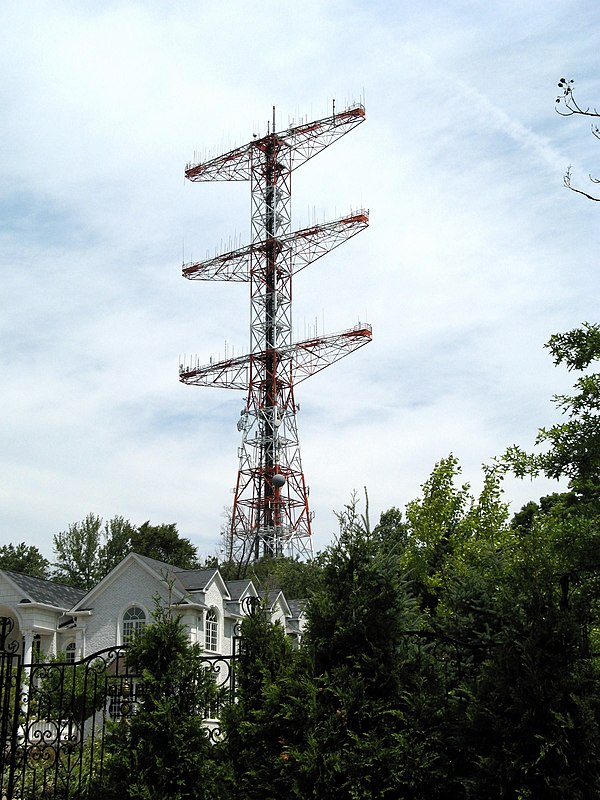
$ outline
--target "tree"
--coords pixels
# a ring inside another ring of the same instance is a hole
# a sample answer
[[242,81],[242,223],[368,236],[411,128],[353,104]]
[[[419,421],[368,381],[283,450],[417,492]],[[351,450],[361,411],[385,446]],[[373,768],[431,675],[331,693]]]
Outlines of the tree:
[[139,554],[185,569],[194,569],[199,567],[197,548],[186,538],[180,537],[175,523],[155,525],[151,525],[148,520],[132,532],[130,542],[131,550]]
[[257,586],[265,590],[281,589],[288,599],[306,599],[318,584],[321,565],[319,557],[307,562],[294,558],[282,556],[277,557],[265,556],[252,563],[240,564],[230,561],[219,564],[217,559],[211,562],[211,566],[218,566],[225,580],[249,579],[254,581]]
[[477,789],[478,777],[475,767],[484,752],[479,742],[471,737],[472,717],[478,701],[478,684],[481,673],[502,630],[502,619],[498,609],[497,595],[504,571],[508,529],[506,504],[502,498],[501,475],[497,469],[484,468],[484,486],[478,498],[474,497],[468,484],[460,483],[460,466],[455,456],[451,455],[438,463],[422,487],[421,496],[407,504],[404,532],[406,543],[402,558],[402,567],[408,581],[408,586],[422,612],[420,638],[434,664],[428,668],[437,678],[438,686],[431,684],[423,700],[432,718],[437,720],[437,734],[427,752],[428,759],[441,766],[431,792],[436,797],[492,797]]
[[70,524],[67,530],[54,536],[54,547],[55,557],[53,578],[61,582],[86,590],[91,589],[121,561],[131,551],[186,569],[192,569],[198,566],[197,548],[187,539],[180,537],[175,523],[152,526],[148,520],[137,528],[121,516],[114,516],[103,525],[103,519],[91,513],[83,521]]
[[[561,78],[558,84],[563,93],[556,98],[556,111],[562,116],[569,116],[578,115],[595,118],[600,117],[600,113],[594,108],[588,107],[584,108],[579,105],[575,99],[574,92],[574,81],[571,79]],[[588,199],[594,201],[600,201],[600,197],[595,196],[575,187],[571,183],[571,167],[569,166],[564,177],[565,186],[571,190],[582,195]],[[592,126],[592,133],[596,138],[600,139],[600,128],[594,124]],[[593,178],[590,174],[589,178],[592,183],[596,184],[600,183],[600,179]]]
[[[600,588],[600,376],[587,370],[600,356],[600,327],[586,323],[570,331],[553,335],[546,345],[557,364],[579,372],[574,394],[555,396],[554,402],[568,418],[562,423],[539,429],[536,443],[545,449],[530,455],[517,446],[509,448],[500,462],[519,476],[543,474],[552,478],[567,478],[569,491],[550,495],[527,505],[512,520],[513,544],[502,587],[504,626],[503,640],[481,681],[480,710],[485,723],[473,726],[481,735],[484,728],[490,732],[494,743],[489,748],[488,782],[498,781],[498,775],[511,792],[530,797],[595,799],[600,791],[600,712],[598,645],[600,641],[600,610],[597,600]],[[509,738],[501,736],[502,727],[512,730]]]
[[53,536],[55,558],[53,578],[68,585],[87,590],[92,588],[131,551],[131,539],[135,532],[135,528],[121,516],[116,516],[106,522],[103,527],[103,520],[99,516],[89,513],[83,521],[70,524],[67,530]]
[[56,559],[54,563],[54,579],[65,584],[89,591],[103,576],[103,570],[100,558],[102,519],[94,514],[88,514],[82,522],[70,524],[68,529],[54,536],[53,540]]
[[600,325],[586,323],[566,333],[555,333],[544,346],[551,351],[555,365],[565,364],[568,370],[582,373],[575,383],[575,393],[571,395],[558,395],[554,397],[555,404],[568,418],[566,422],[539,429],[535,444],[544,446],[545,451],[529,455],[517,445],[511,446],[500,459],[501,463],[519,477],[542,474],[555,479],[566,477],[569,481],[569,488],[578,495],[589,499],[599,496],[600,488],[600,373],[584,372],[594,362],[600,361]]
[[315,694],[310,664],[304,650],[294,649],[281,626],[268,621],[263,605],[259,603],[242,623],[235,670],[236,680],[236,702],[224,708],[222,729],[225,736],[223,747],[224,756],[229,766],[229,783],[231,796],[254,800],[307,797],[303,781],[305,753],[310,740]]
[[590,649],[589,625],[594,616],[598,587],[591,592],[587,576],[579,574],[580,549],[586,536],[585,525],[555,496],[532,514],[530,505],[512,524],[499,555],[501,568],[487,585],[493,615],[489,620],[491,638],[472,680],[460,688],[469,692],[468,714],[461,732],[473,765],[474,796],[491,798],[515,797],[593,800],[600,790],[598,763],[599,743],[598,666]]
[[15,546],[10,544],[0,546],[0,569],[7,569],[28,575],[45,579],[50,578],[50,563],[41,553],[37,547],[22,542]]
[[454,796],[448,771],[437,711],[443,706],[435,664],[420,636],[426,619],[411,596],[402,567],[404,530],[392,524],[397,515],[389,514],[374,531],[370,529],[367,516],[359,517],[353,500],[339,516],[340,532],[338,539],[324,554],[321,581],[308,606],[308,626],[303,642],[313,660],[316,695],[312,741],[305,758],[309,791],[303,796],[325,800],[392,798],[434,798]]
[[101,572],[105,575],[109,573],[132,549],[131,541],[135,533],[135,527],[121,516],[115,516],[106,522],[103,533],[103,543],[99,551],[99,560],[101,564]]
[[157,600],[153,624],[148,626],[131,642],[127,655],[128,668],[139,676],[141,702],[135,713],[129,717],[128,724],[114,723],[108,738],[103,783],[95,795],[110,800],[120,800],[125,797],[134,800],[219,800],[223,782],[216,756],[218,751],[210,742],[203,720],[203,712],[218,700],[219,691],[203,659],[200,645],[190,643],[180,617],[174,615]]

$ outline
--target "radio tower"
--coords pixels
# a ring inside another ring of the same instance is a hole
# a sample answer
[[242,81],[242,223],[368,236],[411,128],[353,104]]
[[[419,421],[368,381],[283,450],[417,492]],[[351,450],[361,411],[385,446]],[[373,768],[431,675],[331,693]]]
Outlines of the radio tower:
[[276,132],[274,107],[272,125],[265,136],[203,163],[186,165],[185,176],[191,181],[251,181],[251,244],[198,263],[183,263],[183,275],[190,280],[242,281],[250,284],[250,354],[202,366],[197,362],[180,365],[180,380],[187,384],[246,390],[248,396],[237,425],[242,435],[227,557],[239,563],[265,555],[277,556],[284,554],[309,558],[313,555],[308,493],[302,469],[296,419],[298,409],[294,397],[295,385],[372,340],[371,325],[359,324],[349,330],[292,343],[292,275],[366,228],[369,214],[363,209],[327,223],[291,232],[291,172],[366,120],[364,106],[356,105],[336,114],[334,103],[332,116]]

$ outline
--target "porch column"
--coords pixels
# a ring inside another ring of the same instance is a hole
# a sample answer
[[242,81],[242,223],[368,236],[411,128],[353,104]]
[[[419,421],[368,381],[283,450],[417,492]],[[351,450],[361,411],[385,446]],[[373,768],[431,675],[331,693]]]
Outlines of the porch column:
[[28,629],[22,629],[22,633],[24,638],[24,652],[23,654],[24,664],[29,665],[32,663],[33,657],[33,632],[32,627]]
[[85,655],[85,637],[86,625],[84,624],[82,625],[78,624],[75,630],[76,660],[84,659]]

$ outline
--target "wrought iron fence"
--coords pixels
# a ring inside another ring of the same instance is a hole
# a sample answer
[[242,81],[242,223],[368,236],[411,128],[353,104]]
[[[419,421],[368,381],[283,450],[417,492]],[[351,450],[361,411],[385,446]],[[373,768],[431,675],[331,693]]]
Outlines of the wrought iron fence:
[[[0,782],[3,800],[74,800],[90,798],[91,787],[101,778],[104,763],[106,735],[109,721],[124,725],[142,701],[143,689],[138,676],[127,665],[127,645],[105,649],[76,662],[53,661],[41,663],[23,664],[20,640],[12,639],[14,620],[0,616]],[[203,661],[228,703],[233,696],[234,686],[233,656],[204,656]],[[201,711],[206,722],[207,734],[214,741],[219,735],[219,705]]]

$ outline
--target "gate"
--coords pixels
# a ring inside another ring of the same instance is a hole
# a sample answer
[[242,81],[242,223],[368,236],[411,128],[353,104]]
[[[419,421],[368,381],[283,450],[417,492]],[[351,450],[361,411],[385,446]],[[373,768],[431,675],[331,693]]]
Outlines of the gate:
[[18,733],[18,716],[22,670],[21,659],[19,652],[19,641],[8,641],[14,627],[14,621],[7,617],[0,617],[0,758],[0,770],[1,784],[3,797],[12,798],[15,773],[15,743]]
[[[105,750],[105,737],[109,721],[125,724],[140,702],[143,689],[127,664],[127,645],[109,648],[75,662],[54,662],[23,664],[19,640],[9,641],[15,623],[11,618],[0,617],[0,782],[2,800],[85,800],[102,774]],[[224,688],[230,697],[233,692],[232,656],[206,656],[203,660],[218,685]],[[202,711],[207,720],[207,735],[213,739],[219,735],[218,710],[209,709]]]

